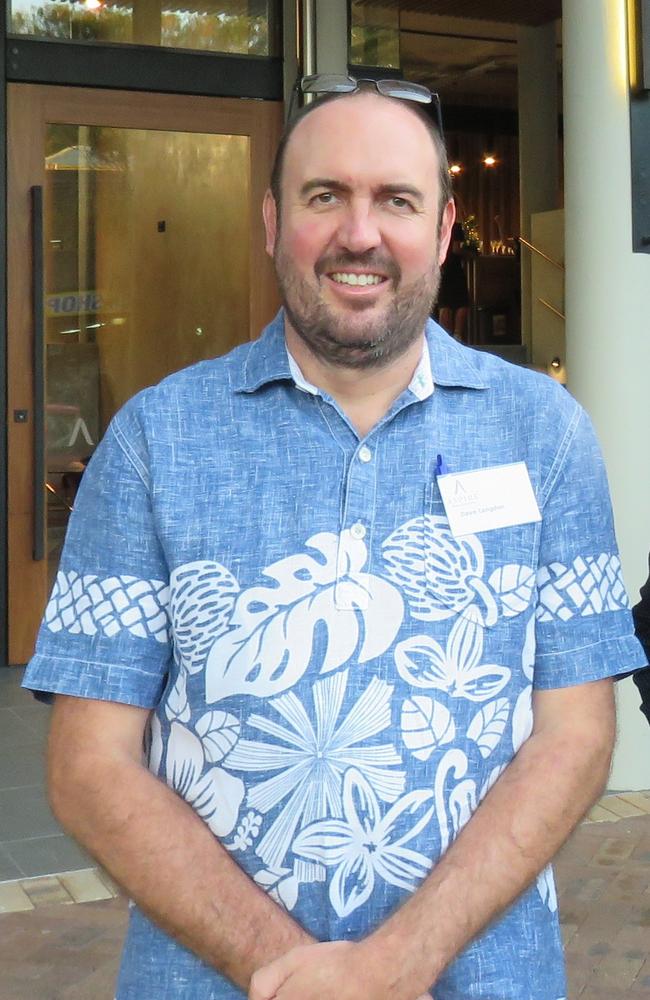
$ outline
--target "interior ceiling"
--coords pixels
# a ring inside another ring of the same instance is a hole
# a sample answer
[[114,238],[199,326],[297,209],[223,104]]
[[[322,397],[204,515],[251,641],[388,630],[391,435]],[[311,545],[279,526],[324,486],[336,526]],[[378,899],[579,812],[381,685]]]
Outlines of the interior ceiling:
[[[439,92],[444,104],[514,109],[518,106],[517,74],[518,66],[517,28],[521,26],[536,27],[556,21],[561,17],[561,0],[416,0],[400,0],[400,49],[402,68],[406,77],[422,83]],[[557,30],[558,73],[561,73],[561,36]]]
[[[562,11],[562,0],[400,0],[399,6],[402,13],[417,13],[441,15],[457,18],[464,18],[533,26],[541,25],[560,18]],[[364,6],[386,7],[386,0],[365,0]]]

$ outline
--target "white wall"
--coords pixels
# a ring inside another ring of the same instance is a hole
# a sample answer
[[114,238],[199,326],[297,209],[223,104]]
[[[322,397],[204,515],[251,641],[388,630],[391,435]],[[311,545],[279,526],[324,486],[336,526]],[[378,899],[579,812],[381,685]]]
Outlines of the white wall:
[[[561,382],[566,382],[566,344],[564,320],[543,303],[546,302],[561,314],[565,311],[564,271],[537,254],[533,253],[531,261],[532,321],[532,348],[531,357],[533,365],[544,370]],[[531,218],[531,239],[533,244],[556,262],[564,264],[564,210],[559,210],[535,213]],[[554,358],[560,358],[561,366],[557,371],[550,366]]]
[[[629,112],[627,72],[625,0],[564,0],[563,21],[564,77],[566,312],[568,387],[585,406],[594,420],[608,467],[625,579],[634,601],[647,572],[647,557],[650,540],[650,255],[632,253]],[[639,697],[630,679],[619,685],[619,739],[611,781],[612,789],[650,788],[650,730],[638,710]]]

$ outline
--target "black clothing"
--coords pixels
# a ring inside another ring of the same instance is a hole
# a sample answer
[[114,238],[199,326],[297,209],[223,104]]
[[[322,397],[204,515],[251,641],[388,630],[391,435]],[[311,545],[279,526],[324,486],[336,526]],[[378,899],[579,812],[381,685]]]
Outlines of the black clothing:
[[[641,600],[633,609],[633,615],[636,635],[643,647],[647,658],[650,663],[650,575],[641,590]],[[650,724],[650,665],[633,673],[633,679],[641,694],[641,709]]]
[[463,228],[459,222],[454,222],[449,249],[445,260],[441,267],[441,280],[437,302],[438,308],[447,308],[453,310],[467,306],[469,302],[468,288],[462,261],[462,256],[454,252],[453,248],[455,243],[462,243],[465,239]]

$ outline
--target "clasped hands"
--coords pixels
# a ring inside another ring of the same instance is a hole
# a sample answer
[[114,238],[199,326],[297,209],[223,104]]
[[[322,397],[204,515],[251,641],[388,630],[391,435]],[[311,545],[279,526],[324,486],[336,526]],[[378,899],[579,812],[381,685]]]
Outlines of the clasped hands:
[[364,949],[362,942],[335,941],[302,945],[294,948],[279,958],[258,970],[252,977],[248,996],[249,1000],[432,1000],[430,993],[421,994],[418,998],[405,996],[403,986],[398,987],[396,982],[400,959],[400,955],[384,955],[381,961]]

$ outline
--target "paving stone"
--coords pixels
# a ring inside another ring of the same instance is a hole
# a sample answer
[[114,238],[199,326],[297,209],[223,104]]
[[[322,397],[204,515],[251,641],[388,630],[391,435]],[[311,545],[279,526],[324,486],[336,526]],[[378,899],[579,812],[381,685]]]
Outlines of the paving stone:
[[102,868],[98,868],[96,872],[111,893],[114,898],[122,895],[122,889],[109,874]]
[[639,808],[643,813],[650,814],[650,792],[627,792],[619,795],[618,798],[623,801],[629,802]]
[[[621,820],[582,824],[562,850],[555,864],[563,932],[566,947],[569,990],[566,1000],[650,1000],[650,814]],[[112,1000],[121,944],[128,919],[127,899],[121,897],[71,906],[41,906],[28,912],[5,913],[0,919],[0,1000]],[[59,877],[61,885],[73,897],[73,887],[68,875]],[[96,877],[110,892],[114,883],[97,870]],[[606,859],[608,863],[602,866],[596,859]],[[32,905],[23,890],[23,900]]]
[[614,821],[616,818],[616,813],[606,808],[604,804],[599,803],[592,807],[592,808],[587,815],[587,820],[591,822]]
[[9,882],[0,885],[0,914],[4,914],[25,911],[29,911],[34,909],[34,905],[30,900],[28,896],[19,883],[15,882]]
[[114,894],[107,886],[96,870],[90,869],[70,873],[60,876],[60,882],[76,903],[82,903],[113,898]]
[[602,806],[607,810],[613,813],[620,818],[626,818],[634,816],[643,815],[647,813],[647,809],[641,808],[628,798],[623,796],[611,796],[602,801]]
[[634,845],[629,838],[619,837],[606,838],[593,858],[593,863],[599,865],[614,865],[621,862],[631,855]]
[[71,904],[74,900],[56,876],[47,876],[22,881],[21,886],[35,907],[53,904]]

